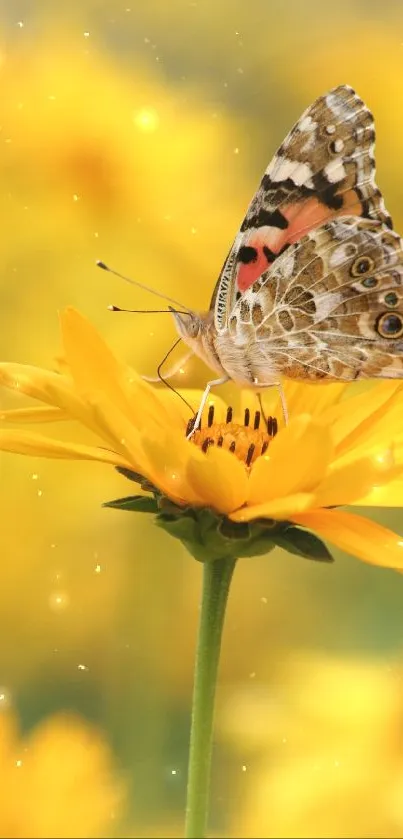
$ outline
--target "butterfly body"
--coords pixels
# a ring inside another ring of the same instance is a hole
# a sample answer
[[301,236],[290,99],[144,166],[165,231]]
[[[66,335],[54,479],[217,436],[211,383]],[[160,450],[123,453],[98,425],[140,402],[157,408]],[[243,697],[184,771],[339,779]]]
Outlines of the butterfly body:
[[225,262],[212,297],[209,311],[202,314],[174,315],[182,339],[223,379],[230,379],[241,385],[259,388],[279,382],[282,376],[314,382],[349,381],[361,378],[403,378],[403,241],[395,231],[375,182],[374,144],[375,134],[372,115],[357,94],[348,86],[340,86],[316,100],[297,122],[267,168]]

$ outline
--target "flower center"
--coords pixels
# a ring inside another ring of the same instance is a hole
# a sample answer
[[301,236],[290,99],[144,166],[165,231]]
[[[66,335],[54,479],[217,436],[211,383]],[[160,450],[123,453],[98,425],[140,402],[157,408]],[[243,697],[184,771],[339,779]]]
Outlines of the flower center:
[[[277,420],[272,417],[264,418],[258,409],[254,414],[252,424],[250,409],[245,409],[243,425],[232,421],[233,411],[231,407],[228,408],[225,422],[214,423],[214,406],[210,405],[208,413],[207,426],[196,430],[190,440],[205,452],[213,445],[224,448],[232,452],[249,467],[261,455],[265,453],[270,442],[278,431]],[[188,424],[186,434],[190,433],[195,421],[193,417]]]

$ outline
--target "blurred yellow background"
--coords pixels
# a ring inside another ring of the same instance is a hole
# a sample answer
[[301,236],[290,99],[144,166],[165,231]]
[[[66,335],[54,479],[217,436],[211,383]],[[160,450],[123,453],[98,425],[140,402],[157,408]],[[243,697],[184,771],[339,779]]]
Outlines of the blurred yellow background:
[[[74,304],[98,326],[116,352],[143,373],[152,374],[175,337],[173,322],[165,315],[110,314],[110,302],[131,308],[153,308],[157,299],[95,269],[97,258],[195,308],[206,307],[225,255],[268,160],[302,110],[325,89],[344,82],[356,88],[376,116],[378,180],[398,230],[403,231],[403,18],[401,1],[341,0],[336,4],[291,0],[169,0],[72,0],[71,4],[11,0],[0,5],[0,285],[0,358],[54,367],[60,348],[56,313],[67,304]],[[1,455],[0,677],[0,837],[175,836],[182,830],[192,673],[201,568],[147,517],[101,509],[101,502],[133,491],[112,469],[96,464],[45,461]],[[220,676],[214,758],[211,835],[253,837],[403,837],[403,578],[338,554],[333,568],[279,553],[239,563],[229,603]],[[401,512],[385,510],[372,515],[403,534]],[[204,385],[208,371],[197,364],[186,373],[187,385]]]

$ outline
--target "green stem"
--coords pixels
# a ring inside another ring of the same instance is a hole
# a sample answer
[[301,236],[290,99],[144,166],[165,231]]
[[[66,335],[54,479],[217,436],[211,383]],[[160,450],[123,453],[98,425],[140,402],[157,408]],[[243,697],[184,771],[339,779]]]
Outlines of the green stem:
[[203,586],[196,652],[194,675],[188,775],[185,839],[204,839],[208,813],[213,728],[214,708],[218,668],[223,627],[230,584],[236,561],[233,557],[203,562]]

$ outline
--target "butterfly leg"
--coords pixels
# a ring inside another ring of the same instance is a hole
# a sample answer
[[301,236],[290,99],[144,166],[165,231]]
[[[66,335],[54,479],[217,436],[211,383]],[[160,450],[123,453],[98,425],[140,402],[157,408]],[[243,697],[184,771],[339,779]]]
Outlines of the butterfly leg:
[[[262,387],[266,388],[271,387],[276,387],[279,393],[284,423],[286,426],[288,423],[289,417],[287,405],[283,388],[280,382],[275,382],[268,384],[261,383],[255,382],[256,387]],[[260,392],[258,396],[261,408],[263,412],[262,398]]]
[[229,376],[224,376],[224,377],[208,382],[204,391],[196,417],[191,430],[187,436],[187,439],[190,439],[194,432],[199,428],[203,411],[211,389],[214,387],[221,385],[225,383],[229,380]]

